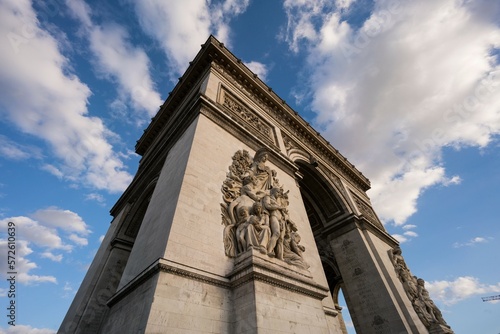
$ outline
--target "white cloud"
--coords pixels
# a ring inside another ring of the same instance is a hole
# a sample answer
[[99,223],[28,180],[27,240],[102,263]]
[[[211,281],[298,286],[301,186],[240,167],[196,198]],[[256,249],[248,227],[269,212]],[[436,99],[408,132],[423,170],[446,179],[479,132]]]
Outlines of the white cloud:
[[[86,31],[86,35],[90,43],[90,47],[96,59],[97,70],[101,73],[112,78],[119,86],[120,96],[119,101],[129,101],[133,108],[142,112],[146,112],[149,117],[154,116],[157,112],[159,107],[163,102],[159,93],[155,90],[153,81],[149,73],[150,61],[144,50],[131,44],[129,36],[125,28],[115,23],[108,22],[106,25],[98,25],[93,23],[91,17],[92,13],[90,7],[82,0],[67,0],[66,2],[72,14],[79,20]],[[117,101],[113,102],[116,106]]]
[[426,287],[433,299],[438,300],[447,305],[455,304],[465,299],[475,296],[479,298],[479,296],[485,296],[489,294],[496,294],[500,293],[500,282],[492,285],[481,283],[478,278],[469,276],[457,277],[454,281],[441,281],[427,282]]
[[13,145],[9,145],[5,143],[1,143],[2,145],[0,148],[0,154],[4,157],[9,158],[15,160],[21,160],[29,158],[29,154],[18,147]]
[[47,207],[49,208],[37,210],[34,214],[30,215],[37,220],[45,226],[57,228],[70,232],[75,232],[85,236],[91,233],[89,227],[78,214],[69,210],[65,210],[54,207]]
[[392,234],[392,238],[393,236],[399,243],[403,243],[409,240],[408,239],[408,238],[403,235],[397,234]]
[[43,170],[46,171],[55,176],[59,179],[63,179],[64,177],[64,176],[63,172],[53,165],[49,164],[45,164],[41,166],[42,171]]
[[54,334],[58,331],[55,330],[43,328],[44,329],[34,328],[32,326],[26,325],[20,325],[16,324],[16,326],[9,326],[5,331],[1,330],[0,329],[0,333],[11,334]]
[[226,0],[222,2],[213,3],[202,0],[190,0],[167,2],[161,0],[135,1],[136,12],[142,29],[158,42],[168,57],[172,72],[181,75],[188,66],[188,62],[192,60],[212,31],[220,41],[230,45],[230,34],[228,23],[231,18],[245,11],[249,3],[249,0]]
[[140,1],[134,2],[139,21],[144,31],[158,41],[170,60],[172,60],[172,69],[179,74],[183,72],[187,67],[188,63],[196,54],[202,44],[210,33],[210,20],[208,12],[207,3],[205,0],[190,0],[179,2],[171,2],[167,3],[160,0],[154,0],[152,1]]
[[410,237],[418,237],[418,234],[416,232],[412,231],[407,231],[403,233],[405,236]]
[[472,239],[471,242],[474,243],[485,243],[487,242],[486,238],[482,237],[476,237]]
[[65,2],[70,11],[71,14],[79,20],[86,27],[90,27],[93,25],[91,17],[91,9],[85,1],[81,0],[66,0]]
[[58,234],[57,230],[49,226],[45,226],[39,223],[39,222],[28,217],[20,216],[16,217],[11,217],[1,220],[0,222],[6,226],[8,222],[14,222],[17,230],[17,234],[22,237],[25,241],[30,242],[40,247],[51,249],[58,249],[68,251],[72,251],[72,246],[64,242]]
[[476,244],[487,243],[488,241],[488,239],[483,237],[475,237],[470,240],[464,243],[455,242],[453,245],[453,247],[457,248],[462,247],[466,247],[475,246]]
[[39,255],[43,258],[46,258],[51,260],[55,262],[61,262],[63,258],[63,256],[62,254],[58,254],[56,255],[51,252],[47,251],[42,253]]
[[89,200],[98,202],[99,204],[103,204],[105,203],[105,199],[101,194],[95,193],[90,193],[85,196],[85,200]]
[[334,11],[335,5],[332,1],[326,0],[285,0],[283,4],[288,20],[286,28],[286,33],[283,37],[293,51],[297,52],[299,49],[299,44],[302,40],[311,41],[318,39],[318,32],[313,22],[317,17],[326,20],[329,14],[323,14]]
[[411,224],[405,224],[407,225],[403,225],[402,227],[404,230],[408,230],[416,228],[418,226]]
[[258,75],[261,80],[265,81],[267,76],[268,70],[266,65],[262,63],[256,61],[252,61],[244,64],[251,70],[251,71],[257,75]]
[[69,298],[74,297],[74,296],[76,292],[71,283],[67,282],[65,282],[65,284],[63,288],[63,293],[62,297],[65,298]]
[[75,234],[70,234],[68,238],[76,244],[81,246],[85,246],[88,245],[88,240],[85,238],[83,238]]
[[348,9],[355,0],[335,0],[335,5],[336,3],[337,8],[342,9]]
[[[57,283],[56,277],[47,275],[36,275],[31,273],[38,268],[37,264],[29,259],[30,255],[36,252],[42,258],[48,259],[55,262],[61,262],[64,256],[59,252],[71,252],[75,245],[80,246],[86,246],[88,243],[87,237],[91,232],[87,225],[78,214],[71,211],[51,207],[37,211],[30,217],[21,216],[15,217],[11,217],[0,220],[0,225],[5,226],[10,222],[15,223],[16,235],[16,268],[19,282],[26,284],[33,284],[49,282],[52,283]],[[0,251],[7,255],[7,240],[0,239]],[[2,261],[0,268],[0,275],[5,276],[8,270],[6,261]],[[58,250],[59,254],[55,254],[54,250]]]
[[416,228],[416,225],[411,225],[409,224],[407,225],[402,226],[403,231],[404,230],[403,234],[392,234],[392,235],[398,242],[403,243],[410,241],[413,237],[414,238],[418,237],[418,233],[415,232],[410,229]]
[[98,239],[99,243],[102,243],[103,239],[104,241],[105,235],[101,235]]
[[458,176],[453,176],[452,178],[443,180],[442,184],[445,186],[453,185],[457,185],[461,183],[462,181],[462,179]]
[[133,46],[127,40],[129,39],[128,35],[122,27],[115,25],[108,25],[101,27],[93,27],[90,36],[91,47],[99,62],[99,71],[115,78],[122,90],[122,94],[127,96],[131,100],[133,108],[145,111],[149,117],[154,116],[163,102],[159,93],[155,90],[153,81],[149,73],[150,63],[149,59],[144,50]]
[[15,160],[23,160],[31,158],[35,158],[40,159],[41,157],[41,153],[39,149],[35,147],[20,144],[11,140],[5,136],[0,135],[0,156],[4,158]]
[[231,44],[229,24],[230,20],[235,16],[244,13],[250,2],[250,0],[227,0],[217,3],[209,4],[210,8],[209,9],[210,19],[212,27],[215,31],[215,36],[226,43],[230,46]]
[[[16,242],[16,250],[15,269],[17,273],[17,282],[25,284],[52,283],[56,284],[57,280],[54,276],[30,274],[32,273],[29,273],[37,268],[37,264],[31,261],[26,257],[34,251],[28,246],[28,241],[18,239]],[[9,268],[7,266],[7,261],[0,261],[0,268],[2,277],[8,277]],[[7,254],[8,241],[0,238],[0,250],[3,254]]]
[[22,131],[42,139],[49,143],[53,154],[58,158],[53,164],[64,174],[65,178],[96,188],[115,192],[124,190],[133,177],[124,170],[124,165],[114,152],[107,139],[111,133],[99,118],[88,116],[87,102],[91,93],[88,87],[76,77],[68,66],[68,59],[60,53],[57,40],[46,31],[41,28],[30,1],[25,0],[3,1],[0,13],[0,34],[8,39],[0,55],[0,105],[5,118]]
[[288,20],[286,39],[291,49],[296,51],[302,47],[309,53],[308,66],[310,81],[301,87],[312,90],[301,95],[312,94],[312,108],[317,114],[314,124],[335,147],[349,154],[348,158],[372,180],[370,194],[380,219],[402,225],[417,209],[417,200],[425,189],[438,184],[448,185],[461,183],[459,176],[448,176],[441,155],[444,147],[486,147],[500,131],[500,67],[490,53],[492,49],[500,47],[500,29],[495,20],[500,7],[485,1],[470,2],[444,1],[406,1],[394,2],[376,1],[371,15],[359,29],[350,26],[340,12],[334,12],[331,4],[318,0],[309,2],[297,1],[285,1]]

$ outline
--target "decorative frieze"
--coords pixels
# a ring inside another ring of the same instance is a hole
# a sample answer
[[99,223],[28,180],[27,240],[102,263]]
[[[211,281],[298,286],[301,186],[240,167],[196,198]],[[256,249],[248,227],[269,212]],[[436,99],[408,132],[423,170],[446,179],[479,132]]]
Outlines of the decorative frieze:
[[297,144],[293,142],[294,141],[285,134],[282,134],[282,136],[285,147],[287,154],[289,154],[291,149],[296,148],[297,148]]
[[373,210],[371,206],[362,200],[351,192],[352,197],[360,213],[367,219],[377,227],[384,231],[385,231],[385,229]]
[[220,103],[228,112],[229,110],[231,116],[235,117],[238,122],[254,134],[258,136],[266,142],[276,146],[274,128],[253,110],[245,105],[232,95],[226,90],[222,89],[220,96]]

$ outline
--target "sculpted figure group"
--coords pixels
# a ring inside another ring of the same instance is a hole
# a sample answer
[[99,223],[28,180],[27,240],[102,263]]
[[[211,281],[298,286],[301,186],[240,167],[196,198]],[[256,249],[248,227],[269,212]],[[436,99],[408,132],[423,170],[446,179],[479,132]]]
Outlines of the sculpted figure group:
[[289,204],[287,194],[279,184],[275,171],[266,166],[268,154],[265,148],[257,151],[252,160],[247,151],[238,151],[233,157],[233,161],[222,187],[224,203],[221,203],[222,216],[224,226],[224,243],[226,255],[230,257],[234,257],[252,248],[258,250],[263,254],[279,259],[288,263],[306,269],[310,266],[303,260],[302,253],[305,249],[300,243],[300,236],[297,231],[297,226],[289,217],[287,208]]
[[428,292],[425,287],[425,281],[422,279],[412,275],[403,258],[401,248],[398,246],[394,248],[390,254],[397,274],[401,281],[408,297],[412,303],[414,309],[424,325],[428,328],[438,325],[448,333],[454,333],[452,331],[443,318],[441,312],[431,299]]

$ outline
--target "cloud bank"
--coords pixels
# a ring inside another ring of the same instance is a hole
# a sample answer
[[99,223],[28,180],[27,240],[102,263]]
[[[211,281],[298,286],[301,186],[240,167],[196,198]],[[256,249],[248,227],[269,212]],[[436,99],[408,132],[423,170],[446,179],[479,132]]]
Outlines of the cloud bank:
[[[62,254],[71,252],[75,247],[86,246],[88,242],[87,238],[91,232],[89,227],[82,219],[79,215],[69,210],[64,210],[54,207],[39,210],[28,217],[24,216],[10,217],[0,220],[0,226],[7,226],[8,222],[14,222],[17,234],[16,241],[16,268],[18,281],[24,284],[57,283],[57,278],[51,275],[38,275],[33,273],[39,266],[31,259],[35,255],[56,262],[62,262],[64,255]],[[0,250],[7,255],[8,240],[2,238],[0,241]],[[8,272],[6,261],[2,261],[0,267],[2,275]]]
[[481,283],[478,278],[470,276],[465,276],[463,277],[459,277],[452,281],[437,281],[426,283],[426,287],[433,299],[438,300],[447,305],[453,305],[465,299],[475,296],[487,296],[491,294],[500,294],[500,283],[493,285]]
[[[132,178],[108,141],[108,137],[113,135],[104,125],[101,119],[89,115],[87,103],[92,91],[71,72],[68,59],[60,52],[58,41],[50,34],[41,28],[30,1],[24,0],[4,1],[0,15],[0,34],[7,37],[7,42],[0,53],[0,105],[0,112],[21,131],[41,139],[49,145],[51,153],[58,159],[52,166],[54,172],[68,180],[91,187],[116,192],[124,190]],[[11,150],[11,155],[23,155],[15,145]]]
[[156,41],[164,51],[169,61],[170,70],[178,75],[182,74],[196,54],[209,35],[213,33],[220,41],[230,46],[230,30],[228,25],[232,18],[244,12],[249,4],[249,0],[229,0],[209,2],[202,0],[190,0],[167,2],[160,0],[134,2],[138,19],[143,30]]
[[90,45],[90,49],[95,59],[96,70],[101,74],[110,78],[118,84],[119,98],[113,105],[130,104],[134,109],[147,115],[154,116],[163,102],[159,94],[155,89],[153,81],[149,72],[151,65],[148,57],[143,49],[132,44],[125,28],[113,22],[108,22],[103,25],[95,24],[92,20],[92,13],[90,8],[83,0],[67,0],[66,2],[71,14],[80,21]]
[[444,148],[484,147],[490,144],[500,132],[500,72],[499,59],[494,55],[500,46],[500,29],[496,20],[500,12],[500,4],[489,1],[470,2],[449,0],[441,1],[375,1],[372,12],[360,23],[350,22],[349,2],[306,1],[290,0],[284,3],[288,18],[285,40],[293,52],[304,51],[308,53],[308,64],[309,88],[304,94],[309,96],[312,109],[316,114],[315,125],[330,142],[347,155],[372,181],[371,195],[375,209],[384,221],[402,225],[417,209],[417,199],[426,188],[437,185],[452,185],[460,182],[460,176],[448,175],[441,157]]

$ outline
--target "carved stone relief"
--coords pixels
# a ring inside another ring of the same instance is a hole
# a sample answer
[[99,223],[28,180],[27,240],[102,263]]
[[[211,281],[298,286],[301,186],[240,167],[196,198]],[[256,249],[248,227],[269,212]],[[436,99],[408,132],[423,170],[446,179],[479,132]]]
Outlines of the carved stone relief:
[[228,92],[222,88],[221,93],[220,102],[237,120],[242,121],[242,125],[250,129],[254,134],[259,134],[261,138],[265,140],[265,141],[274,145],[276,144],[274,130],[270,124],[269,124],[254,111],[246,106]]
[[294,143],[292,139],[290,139],[287,135],[283,134],[282,135],[282,136],[286,151],[287,151],[287,155],[289,153],[291,149],[296,148],[297,148],[297,145]]
[[379,220],[371,206],[366,203],[358,197],[355,195],[351,193],[355,203],[357,207],[363,216],[369,220],[369,221],[382,230],[385,230],[382,224]]
[[415,311],[424,325],[428,328],[430,332],[443,333],[454,333],[444,320],[441,312],[431,299],[428,292],[425,288],[425,282],[423,279],[413,276],[406,264],[400,247],[397,246],[388,252],[394,266],[396,273],[400,280],[407,295],[413,306]]
[[225,253],[229,257],[234,257],[252,248],[258,250],[262,253],[290,264],[305,269],[310,266],[303,259],[304,246],[300,245],[300,236],[297,229],[297,225],[290,219],[288,211],[288,194],[278,182],[276,171],[265,165],[269,154],[265,149],[259,149],[252,160],[247,151],[243,150],[237,151],[232,158],[233,160],[221,189],[223,201],[221,204],[222,222],[224,226],[223,237]]

